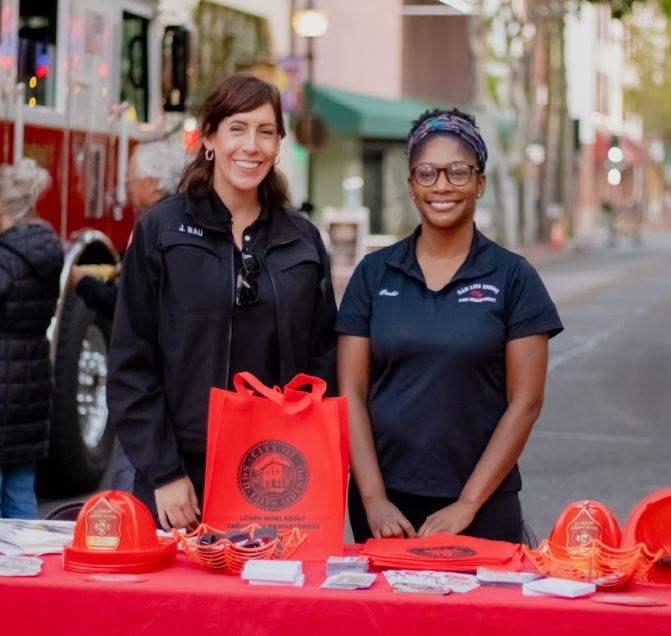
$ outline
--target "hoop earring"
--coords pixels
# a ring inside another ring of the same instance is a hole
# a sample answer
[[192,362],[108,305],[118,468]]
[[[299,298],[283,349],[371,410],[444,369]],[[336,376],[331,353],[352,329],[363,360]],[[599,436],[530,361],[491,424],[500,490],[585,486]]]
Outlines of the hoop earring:
[[210,149],[206,149],[205,154],[205,159],[208,161],[212,161],[214,157],[214,153],[213,149],[209,148]]
[[279,154],[275,157],[274,161],[274,165],[277,166],[280,162],[280,158]]

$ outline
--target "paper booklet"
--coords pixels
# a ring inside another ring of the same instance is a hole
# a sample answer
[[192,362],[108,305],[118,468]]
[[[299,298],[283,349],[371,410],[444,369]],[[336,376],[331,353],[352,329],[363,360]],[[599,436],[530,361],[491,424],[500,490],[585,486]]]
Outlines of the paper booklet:
[[0,519],[0,553],[10,556],[25,555],[38,555],[63,552],[64,544],[72,542],[73,538],[75,521],[35,520],[9,519]]

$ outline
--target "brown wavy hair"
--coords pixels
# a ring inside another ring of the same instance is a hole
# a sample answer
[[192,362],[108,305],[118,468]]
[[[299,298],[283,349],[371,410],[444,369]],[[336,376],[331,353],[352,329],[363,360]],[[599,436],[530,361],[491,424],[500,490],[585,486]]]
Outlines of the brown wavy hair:
[[[237,113],[246,113],[268,104],[272,106],[275,116],[278,132],[281,138],[287,136],[283,121],[280,93],[276,87],[248,73],[237,73],[222,81],[207,97],[199,113],[200,126],[199,135],[201,140],[216,132],[222,120]],[[179,191],[187,191],[198,198],[204,196],[213,188],[214,161],[208,161],[205,157],[206,148],[202,143],[195,158],[186,168],[179,186]],[[277,209],[288,205],[288,188],[285,176],[273,166],[259,186],[258,191],[259,201],[264,208]]]

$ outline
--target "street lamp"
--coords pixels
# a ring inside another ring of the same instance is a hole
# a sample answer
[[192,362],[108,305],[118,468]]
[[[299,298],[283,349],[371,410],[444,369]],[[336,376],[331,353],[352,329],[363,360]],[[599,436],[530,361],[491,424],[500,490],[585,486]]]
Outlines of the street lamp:
[[312,156],[316,146],[315,137],[320,136],[316,128],[324,125],[312,115],[312,91],[314,80],[314,39],[322,36],[328,28],[328,18],[324,12],[314,8],[313,0],[308,0],[305,9],[295,12],[292,18],[292,26],[295,33],[300,37],[306,38],[307,42],[306,60],[307,64],[307,80],[304,86],[303,109],[303,121],[307,124],[304,137],[307,154],[307,202],[312,205],[314,181],[314,170]]

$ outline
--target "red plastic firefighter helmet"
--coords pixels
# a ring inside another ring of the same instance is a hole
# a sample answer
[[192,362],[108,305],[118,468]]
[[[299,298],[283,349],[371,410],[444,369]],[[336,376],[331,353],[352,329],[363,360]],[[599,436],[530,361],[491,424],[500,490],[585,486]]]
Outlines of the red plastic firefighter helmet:
[[606,506],[598,501],[588,500],[581,500],[569,504],[562,512],[556,522],[549,538],[551,542],[559,546],[570,548],[587,547],[592,541],[597,540],[610,547],[619,548],[621,540],[621,530],[617,519],[612,511]]
[[66,570],[85,572],[128,573],[140,573],[154,571],[171,565],[176,559],[176,541],[172,538],[158,538],[156,531],[156,526],[149,510],[140,500],[125,492],[111,490],[94,495],[82,507],[76,523],[72,545],[64,546],[63,565]]
[[621,546],[626,547],[632,546],[640,542],[644,543],[652,553],[662,550],[662,558],[652,566],[641,582],[662,585],[671,585],[671,488],[665,488],[652,493],[636,504],[626,522]]

